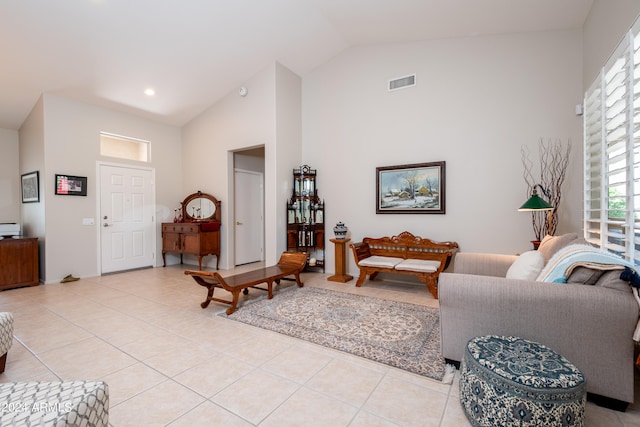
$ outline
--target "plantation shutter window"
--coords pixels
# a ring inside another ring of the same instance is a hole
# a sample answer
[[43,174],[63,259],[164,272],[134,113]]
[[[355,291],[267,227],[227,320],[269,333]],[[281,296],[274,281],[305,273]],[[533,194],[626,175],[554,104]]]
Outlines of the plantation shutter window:
[[636,22],[585,94],[584,101],[584,237],[591,244],[606,249],[640,265],[640,34],[640,23]]

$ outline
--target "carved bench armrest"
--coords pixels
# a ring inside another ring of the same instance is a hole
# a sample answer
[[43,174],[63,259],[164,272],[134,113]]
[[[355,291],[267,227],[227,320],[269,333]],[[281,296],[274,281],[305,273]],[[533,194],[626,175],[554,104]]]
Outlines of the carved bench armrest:
[[301,252],[283,252],[278,262],[278,265],[285,266],[291,266],[301,270],[305,267],[308,257],[309,259],[309,254]]
[[360,242],[356,243],[349,244],[352,251],[357,264],[364,259],[371,256],[369,245],[365,242]]
[[451,261],[455,252],[457,251],[457,249],[453,249],[443,253],[443,257],[441,263],[441,269],[438,271],[441,272],[448,268]]

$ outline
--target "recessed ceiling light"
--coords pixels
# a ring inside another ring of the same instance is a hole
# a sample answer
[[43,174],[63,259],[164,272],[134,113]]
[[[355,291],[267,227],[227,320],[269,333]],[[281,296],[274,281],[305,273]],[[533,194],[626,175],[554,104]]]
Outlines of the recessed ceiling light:
[[151,96],[155,95],[155,90],[152,88],[146,88],[144,92],[146,96]]

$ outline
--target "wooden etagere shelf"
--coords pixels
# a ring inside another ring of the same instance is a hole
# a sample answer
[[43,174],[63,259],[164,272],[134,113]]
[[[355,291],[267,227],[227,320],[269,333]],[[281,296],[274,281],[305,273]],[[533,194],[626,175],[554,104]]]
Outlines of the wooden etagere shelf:
[[324,202],[317,196],[316,179],[316,170],[311,168],[307,165],[303,165],[293,171],[293,183],[292,196],[287,202],[287,250],[292,251],[308,253],[309,257],[306,269],[324,271],[325,238],[324,233]]

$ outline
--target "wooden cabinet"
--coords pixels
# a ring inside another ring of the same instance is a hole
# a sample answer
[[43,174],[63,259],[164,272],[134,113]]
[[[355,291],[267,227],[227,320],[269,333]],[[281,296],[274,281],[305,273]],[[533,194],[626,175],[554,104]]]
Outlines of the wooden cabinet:
[[[219,266],[220,246],[220,229],[211,223],[193,223],[162,223],[162,233],[163,247],[162,251],[163,259],[163,265],[166,265],[165,254],[168,252],[179,253],[181,257],[181,264],[183,254],[186,254],[198,256],[199,262],[199,268],[202,269],[202,257],[209,255],[216,255],[216,270]],[[208,228],[218,228],[215,230],[206,231]]]
[[317,195],[316,181],[316,170],[311,168],[307,165],[303,165],[298,169],[293,169],[293,192],[291,199],[287,201],[287,250],[308,253],[307,269],[318,269],[324,272],[324,204]]
[[202,257],[209,255],[216,255],[216,269],[219,269],[220,248],[221,202],[211,195],[199,191],[186,197],[182,204],[181,217],[186,222],[162,223],[162,248],[163,266],[166,265],[165,253],[179,253],[182,263],[184,254],[197,256],[199,261],[199,269],[202,270]]
[[0,241],[0,290],[10,289],[20,287],[39,285],[39,277],[38,238],[5,238]]

